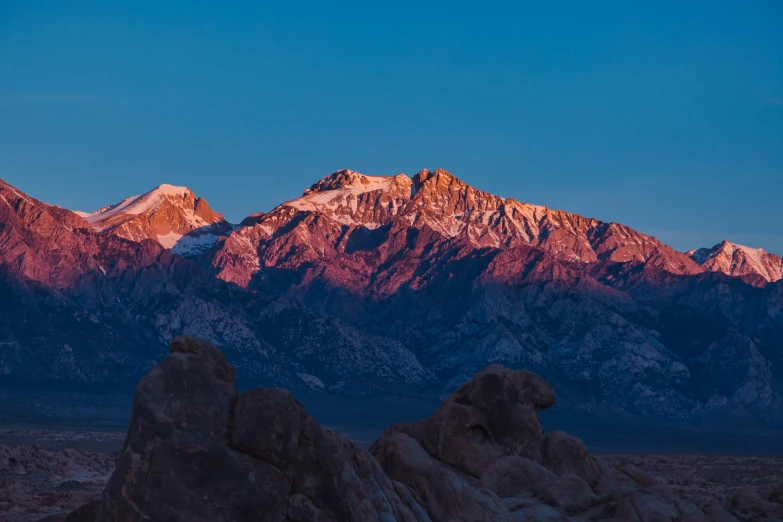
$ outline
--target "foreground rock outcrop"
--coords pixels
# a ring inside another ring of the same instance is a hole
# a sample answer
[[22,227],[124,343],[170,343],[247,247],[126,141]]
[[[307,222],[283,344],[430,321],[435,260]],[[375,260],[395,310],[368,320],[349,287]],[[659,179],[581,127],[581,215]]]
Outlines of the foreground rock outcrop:
[[554,389],[536,374],[490,365],[450,396],[428,419],[392,426],[367,450],[358,449],[347,437],[319,425],[285,389],[257,389],[237,394],[234,371],[220,351],[206,341],[181,336],[172,342],[171,353],[138,383],[132,417],[125,445],[101,499],[96,521],[178,520],[189,521],[279,521],[292,522],[363,521],[444,522],[610,520],[639,522],[656,521],[744,520],[744,513],[751,513],[755,520],[776,520],[783,516],[778,489],[764,499],[756,492],[739,491],[726,505],[697,506],[677,496],[669,488],[629,465],[613,468],[588,454],[581,440],[561,432],[544,433],[536,412],[555,403]]

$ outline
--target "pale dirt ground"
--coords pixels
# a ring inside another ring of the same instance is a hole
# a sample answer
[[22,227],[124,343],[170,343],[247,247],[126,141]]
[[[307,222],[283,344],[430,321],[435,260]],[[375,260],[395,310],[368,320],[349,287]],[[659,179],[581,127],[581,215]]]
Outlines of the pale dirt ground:
[[[14,445],[0,442],[0,522],[39,520],[50,515],[67,512],[89,501],[97,500],[113,470],[116,450],[107,452],[66,449],[62,446],[74,445],[119,448],[124,438],[124,432],[73,432],[0,428],[0,440],[13,438],[29,441],[31,436],[40,442],[35,445]],[[716,502],[722,504],[739,489],[751,487],[765,496],[776,486],[783,484],[783,456],[724,455],[706,454],[604,454],[596,455],[613,465],[631,464],[648,474],[667,484],[681,495],[700,506]]]
[[69,512],[86,503],[100,498],[101,493],[115,466],[116,453],[98,453],[66,449],[50,451],[36,445],[26,446],[0,444],[0,522],[39,520],[50,515]]
[[647,474],[667,484],[681,496],[700,506],[716,501],[722,504],[740,489],[749,488],[756,489],[765,499],[772,489],[783,484],[783,455],[726,455],[704,454],[601,454],[597,456],[613,465],[632,464]]

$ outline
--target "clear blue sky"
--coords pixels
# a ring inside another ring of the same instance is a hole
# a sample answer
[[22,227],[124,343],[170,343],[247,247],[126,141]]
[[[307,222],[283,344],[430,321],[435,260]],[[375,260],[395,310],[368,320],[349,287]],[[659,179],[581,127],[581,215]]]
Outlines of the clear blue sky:
[[723,238],[783,253],[783,2],[567,2],[463,3],[195,2],[39,2],[0,0],[0,176],[42,200],[88,211],[165,183],[188,185],[233,221],[294,197],[319,178],[342,167],[380,176],[443,167],[480,189],[631,226],[683,249],[711,245]]

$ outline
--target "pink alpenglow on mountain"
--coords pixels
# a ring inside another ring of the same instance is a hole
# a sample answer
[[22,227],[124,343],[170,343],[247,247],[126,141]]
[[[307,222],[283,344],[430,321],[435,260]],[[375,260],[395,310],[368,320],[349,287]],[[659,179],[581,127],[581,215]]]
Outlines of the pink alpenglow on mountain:
[[[432,172],[424,170],[410,178],[403,174],[388,177],[366,176],[350,170],[341,170],[317,182],[299,198],[282,204],[268,213],[249,219],[228,237],[219,241],[211,262],[222,279],[246,286],[250,285],[254,274],[266,268],[321,261],[343,256],[359,243],[373,242],[373,248],[378,254],[366,277],[407,245],[400,235],[410,236],[412,230],[422,233],[433,241],[449,240],[462,243],[468,249],[492,248],[505,250],[524,245],[536,246],[563,261],[586,265],[598,262],[637,263],[673,274],[692,275],[707,271],[719,271],[728,275],[750,278],[749,282],[773,282],[783,278],[783,274],[772,255],[768,261],[748,265],[741,271],[733,270],[731,265],[700,264],[697,257],[676,251],[654,238],[617,223],[608,223],[558,210],[499,197],[473,188],[442,169]],[[365,232],[362,240],[356,232],[361,230]]]
[[146,239],[153,239],[172,251],[187,256],[196,255],[212,246],[219,236],[229,233],[234,228],[224,220],[223,215],[212,210],[206,200],[197,196],[188,188],[163,184],[146,194],[128,197],[120,203],[99,209],[90,214],[78,212],[96,231],[109,233],[135,241]]
[[742,277],[759,282],[773,282],[783,279],[783,258],[769,253],[759,248],[751,248],[725,241],[709,249],[705,248],[688,252],[689,256],[706,270],[723,273],[728,275]]
[[[379,228],[427,230],[438,237],[463,239],[473,248],[510,248],[522,244],[538,247],[563,260],[586,264],[600,261],[641,263],[670,273],[690,275],[708,271],[739,277],[755,285],[783,280],[783,258],[762,251],[724,241],[715,247],[680,253],[654,238],[617,223],[608,223],[559,210],[500,197],[473,188],[444,170],[423,170],[411,178],[404,174],[393,176],[369,176],[345,169],[324,178],[307,189],[300,198],[283,203],[268,213],[258,213],[248,216],[238,227],[227,223],[222,214],[212,211],[205,199],[196,196],[188,188],[163,185],[141,196],[132,196],[115,205],[102,208],[90,214],[76,212],[98,231],[134,240],[153,239],[163,246],[187,257],[196,257],[221,240],[211,262],[223,279],[247,287],[253,274],[271,261],[274,266],[281,258],[275,250],[303,240],[302,250],[320,249],[316,257],[326,257],[341,250],[342,228],[375,230]],[[283,242],[269,242],[282,228],[289,237],[292,230],[299,230],[299,237]],[[307,216],[317,216],[319,231],[305,241],[312,220]]]

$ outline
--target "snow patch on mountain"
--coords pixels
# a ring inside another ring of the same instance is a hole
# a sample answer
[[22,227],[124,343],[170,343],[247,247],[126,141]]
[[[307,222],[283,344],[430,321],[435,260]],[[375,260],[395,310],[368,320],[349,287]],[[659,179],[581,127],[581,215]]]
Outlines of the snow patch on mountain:
[[305,211],[317,211],[326,208],[336,209],[344,200],[374,191],[389,192],[396,177],[365,176],[351,171],[345,171],[351,174],[356,174],[358,178],[338,185],[334,188],[321,189],[316,191],[312,189],[308,191],[302,197],[284,203],[284,205]]
[[304,373],[297,374],[303,382],[309,387],[313,389],[322,390],[324,389],[324,384],[321,379],[313,375]]
[[763,248],[753,248],[728,241],[724,241],[711,248],[705,248],[688,252],[689,257],[708,271],[719,272],[729,275],[750,277],[757,276],[769,282],[775,282],[783,279],[783,259],[775,255],[767,253]]
[[[158,240],[164,247],[169,249],[176,253],[187,257],[200,254],[207,250],[215,244],[219,238],[231,232],[219,227],[214,233],[204,232],[200,230],[194,231],[184,235],[177,234],[172,232],[165,236],[159,236]],[[233,225],[230,230],[234,230]]]
[[763,259],[767,254],[765,250],[761,248],[751,248],[746,246],[740,245],[732,245],[743,252],[753,264],[757,267],[761,267],[763,264]]
[[[115,224],[116,218],[121,217],[140,215],[159,208],[165,201],[177,198],[185,199],[192,192],[186,187],[179,187],[166,184],[162,184],[155,189],[143,195],[137,195],[129,197],[117,204],[97,210],[91,214],[83,216],[96,230],[101,231]],[[198,216],[192,214],[186,217],[194,229],[208,224]]]

